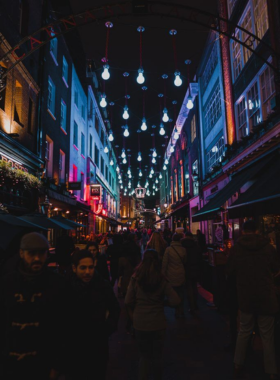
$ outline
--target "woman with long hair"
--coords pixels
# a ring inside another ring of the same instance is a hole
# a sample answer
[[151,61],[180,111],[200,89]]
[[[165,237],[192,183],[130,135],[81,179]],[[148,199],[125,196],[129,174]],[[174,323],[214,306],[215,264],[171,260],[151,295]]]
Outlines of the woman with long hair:
[[138,266],[130,281],[125,300],[125,305],[128,307],[129,313],[133,321],[133,325],[140,355],[138,380],[144,380],[148,379],[150,364],[153,364],[154,380],[162,380],[162,359],[163,349],[166,327],[166,320],[164,312],[164,300],[167,299],[169,306],[175,306],[180,303],[180,299],[167,280],[161,273],[161,262],[157,250],[149,249],[144,252],[143,260]]
[[159,258],[162,260],[164,253],[167,247],[167,243],[166,242],[158,231],[154,231],[150,239],[147,244],[147,249],[153,249],[157,251],[159,255]]

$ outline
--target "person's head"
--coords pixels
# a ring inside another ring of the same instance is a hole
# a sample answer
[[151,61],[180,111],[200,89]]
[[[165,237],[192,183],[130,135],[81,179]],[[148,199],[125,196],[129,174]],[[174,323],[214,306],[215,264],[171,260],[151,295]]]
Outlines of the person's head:
[[94,274],[94,258],[91,252],[87,250],[79,250],[74,253],[72,257],[72,269],[78,279],[85,283],[89,283],[92,279]]
[[178,233],[174,233],[172,237],[172,241],[175,242],[180,242],[181,239],[184,238],[184,234]]
[[161,271],[161,263],[158,252],[153,249],[147,249],[144,253],[142,262],[138,266],[136,269],[135,275],[137,279],[139,285],[144,291],[149,292],[155,291],[157,289],[163,278]]
[[87,245],[86,249],[92,254],[94,258],[98,256],[99,251],[99,247],[97,243],[95,242],[91,242],[88,244]]
[[253,220],[249,220],[245,222],[244,223],[242,229],[242,233],[245,234],[256,234],[257,230],[256,224]]
[[189,239],[193,239],[193,234],[191,232],[187,231],[185,234],[185,238]]
[[40,272],[43,268],[46,262],[48,254],[49,248],[49,244],[47,239],[41,234],[36,232],[32,232],[27,234],[22,237],[20,244],[20,256],[23,262],[26,271],[30,272],[35,274]]
[[182,227],[178,227],[175,229],[175,233],[179,234],[184,235],[184,228]]

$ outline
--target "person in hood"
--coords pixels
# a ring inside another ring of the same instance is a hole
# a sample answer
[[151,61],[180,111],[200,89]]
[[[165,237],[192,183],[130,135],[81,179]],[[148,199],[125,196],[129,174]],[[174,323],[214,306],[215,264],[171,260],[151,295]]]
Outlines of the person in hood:
[[236,273],[236,278],[238,301],[240,312],[240,330],[237,339],[234,359],[235,367],[235,377],[238,378],[243,369],[247,349],[254,327],[254,323],[256,318],[263,345],[264,365],[268,379],[278,379],[275,355],[274,338],[274,327],[275,315],[279,310],[275,286],[274,285],[274,275],[279,272],[280,264],[276,254],[276,250],[270,245],[269,240],[257,234],[255,222],[251,220],[244,223],[241,237],[233,248],[227,266],[228,273]]
[[197,284],[200,272],[202,260],[202,255],[198,245],[196,241],[195,241],[191,232],[186,232],[185,237],[181,241],[182,246],[186,249],[186,264],[185,268],[186,272],[186,279],[187,295],[189,304],[189,308],[190,314],[194,312],[198,309],[197,300],[198,297]]
[[109,282],[105,280],[95,269],[94,260],[92,253],[86,250],[81,250],[73,254],[72,263],[73,275],[68,285],[67,310],[67,319],[66,324],[69,334],[66,338],[67,355],[66,368],[66,380],[93,380],[91,379],[105,380],[108,357],[108,340],[110,335],[117,330],[117,326],[120,312],[120,307]]
[[23,236],[20,242],[20,261],[17,269],[3,278],[0,289],[0,301],[1,305],[0,322],[0,355],[1,379],[10,380],[22,379],[37,380],[44,380],[57,379],[59,373],[62,369],[61,365],[63,361],[61,353],[65,350],[60,338],[63,330],[65,287],[64,279],[59,275],[49,271],[46,264],[49,248],[48,240],[41,234],[34,232]]

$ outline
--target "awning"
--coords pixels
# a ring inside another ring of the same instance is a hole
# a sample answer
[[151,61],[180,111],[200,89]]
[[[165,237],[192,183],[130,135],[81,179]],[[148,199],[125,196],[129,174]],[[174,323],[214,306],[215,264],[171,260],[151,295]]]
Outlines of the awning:
[[197,222],[212,219],[214,219],[217,213],[218,212],[223,210],[222,205],[247,182],[257,175],[261,171],[267,167],[269,163],[273,160],[274,154],[273,157],[270,155],[250,164],[245,168],[233,175],[231,181],[212,198],[197,214],[193,215],[192,220],[193,222]]
[[3,223],[11,225],[13,226],[31,229],[36,230],[47,230],[47,229],[43,227],[25,220],[21,219],[20,218],[13,215],[7,214],[0,214],[0,222],[5,222]]
[[245,193],[241,194],[237,201],[232,204],[228,209],[229,213],[229,218],[234,219],[249,216],[255,216],[269,214],[280,214],[280,157],[276,157],[271,163],[268,168],[260,173],[255,182]]
[[51,218],[50,219],[56,222],[58,222],[68,226],[74,229],[78,227],[86,227],[85,225],[78,223],[74,221],[68,219],[61,216],[55,216]]
[[27,214],[29,215],[24,215],[19,218],[20,219],[37,225],[44,228],[45,229],[59,229],[59,228],[67,230],[72,229],[72,228],[65,224],[53,220],[42,214]]

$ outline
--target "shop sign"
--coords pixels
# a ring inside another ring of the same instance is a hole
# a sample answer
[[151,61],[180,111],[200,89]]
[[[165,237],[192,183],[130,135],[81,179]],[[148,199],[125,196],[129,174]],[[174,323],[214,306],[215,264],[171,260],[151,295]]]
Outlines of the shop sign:
[[94,212],[98,215],[101,214],[103,209],[103,206],[100,202],[97,206],[97,210]]
[[27,169],[19,162],[6,155],[1,152],[0,153],[0,159],[6,162],[11,164],[12,168],[22,170],[20,171],[28,172],[28,169]]
[[81,181],[77,182],[69,182],[68,185],[68,190],[81,190]]
[[91,196],[93,200],[100,200],[101,194],[101,186],[99,185],[91,185],[90,190],[90,196]]

